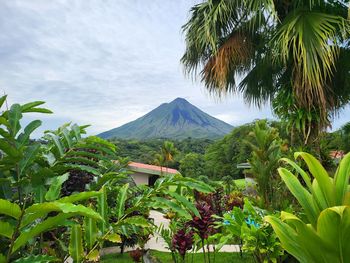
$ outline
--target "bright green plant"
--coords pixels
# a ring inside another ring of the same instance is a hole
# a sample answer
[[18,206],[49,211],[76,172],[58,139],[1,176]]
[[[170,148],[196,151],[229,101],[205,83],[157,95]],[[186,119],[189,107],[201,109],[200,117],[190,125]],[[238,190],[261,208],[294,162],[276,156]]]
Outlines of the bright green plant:
[[281,157],[282,142],[276,129],[269,127],[266,121],[257,121],[253,130],[250,134],[251,139],[246,143],[252,148],[252,155],[249,161],[251,168],[249,171],[254,177],[257,183],[257,189],[259,194],[262,199],[262,206],[269,208],[270,206],[275,207],[278,201],[276,197],[276,185],[279,179],[277,174],[278,162]]
[[[22,129],[21,122],[23,115],[30,112],[51,113],[51,111],[38,107],[44,103],[39,101],[22,105],[14,104],[8,109],[3,110],[0,117],[0,148],[1,152],[0,165],[0,178],[1,182],[0,201],[0,233],[2,240],[0,255],[0,262],[10,262],[18,258],[18,262],[32,260],[39,262],[48,262],[56,259],[51,256],[41,254],[44,247],[44,233],[62,226],[71,227],[73,222],[81,218],[92,218],[97,221],[103,220],[99,213],[79,203],[89,199],[98,197],[102,193],[93,191],[76,194],[60,198],[62,184],[69,178],[68,169],[58,169],[61,165],[56,165],[55,161],[51,162],[53,153],[47,150],[46,146],[37,141],[32,141],[30,138],[32,133],[41,125],[41,121],[35,119]],[[7,97],[3,95],[0,99],[0,106],[3,107]]]
[[282,159],[287,163],[300,175],[305,184],[300,183],[297,176],[290,171],[284,168],[279,168],[280,175],[290,191],[295,197],[303,209],[305,216],[299,217],[293,214],[285,212],[281,212],[281,218],[270,216],[266,217],[266,221],[270,223],[279,238],[284,249],[301,262],[350,262],[350,252],[348,248],[348,237],[350,234],[350,193],[349,189],[350,163],[350,154],[346,155],[339,166],[333,179],[319,162],[310,154],[301,152],[296,152],[295,158],[301,157],[305,162],[312,177],[295,163],[288,159]]
[[243,210],[238,207],[234,207],[234,209],[226,214],[219,220],[216,226],[222,230],[222,232],[216,235],[219,240],[217,248],[219,251],[223,245],[230,244],[240,244],[241,251],[250,254],[254,257],[256,262],[276,262],[282,260],[283,250],[271,226],[263,222],[264,211],[253,207],[249,201],[245,198],[245,204]]

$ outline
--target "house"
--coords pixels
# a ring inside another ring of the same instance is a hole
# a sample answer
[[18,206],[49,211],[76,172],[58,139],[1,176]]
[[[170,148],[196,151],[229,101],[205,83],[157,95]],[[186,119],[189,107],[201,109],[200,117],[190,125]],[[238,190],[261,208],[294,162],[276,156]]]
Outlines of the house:
[[343,158],[345,155],[344,151],[340,150],[333,150],[335,151],[330,151],[329,156],[333,159],[336,164],[340,164],[339,163]]
[[172,169],[170,168],[147,164],[134,162],[130,162],[128,165],[128,169],[131,171],[130,175],[136,184],[136,185],[140,185],[142,184],[146,185],[153,186],[156,180],[161,176],[175,174],[179,173],[176,169]]

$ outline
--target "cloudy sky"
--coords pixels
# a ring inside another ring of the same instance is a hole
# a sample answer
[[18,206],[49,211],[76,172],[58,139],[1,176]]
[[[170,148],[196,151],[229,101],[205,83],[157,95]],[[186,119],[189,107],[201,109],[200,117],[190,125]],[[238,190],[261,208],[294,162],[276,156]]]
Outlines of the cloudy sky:
[[[89,134],[95,134],[121,125],[141,116],[164,102],[169,102],[178,97],[183,97],[206,112],[231,124],[238,125],[259,118],[272,117],[268,106],[260,110],[243,104],[240,97],[225,98],[219,101],[209,95],[201,84],[185,77],[179,61],[184,51],[184,43],[181,28],[189,16],[189,9],[197,0],[30,0],[0,0],[0,92],[8,94],[10,103],[15,102],[23,103],[35,100],[43,100],[47,102],[47,107],[53,110],[55,114],[41,117],[44,121],[43,129],[53,129],[68,121],[80,124],[92,124]],[[335,122],[335,128],[349,120],[346,113],[350,114],[349,110],[343,112]]]

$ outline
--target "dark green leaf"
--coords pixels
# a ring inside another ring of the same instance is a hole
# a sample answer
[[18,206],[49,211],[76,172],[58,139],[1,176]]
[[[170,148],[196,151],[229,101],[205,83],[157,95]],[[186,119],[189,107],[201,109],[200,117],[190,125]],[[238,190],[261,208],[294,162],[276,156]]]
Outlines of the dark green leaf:
[[69,173],[67,173],[60,176],[58,176],[54,178],[53,179],[51,182],[50,187],[45,196],[45,199],[48,201],[52,201],[56,200],[59,196],[61,191],[62,184],[69,178]]

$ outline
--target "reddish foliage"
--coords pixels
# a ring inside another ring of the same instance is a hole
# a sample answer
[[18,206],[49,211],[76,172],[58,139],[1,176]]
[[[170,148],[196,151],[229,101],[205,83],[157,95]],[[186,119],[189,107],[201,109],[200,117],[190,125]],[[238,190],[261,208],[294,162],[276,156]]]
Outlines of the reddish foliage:
[[214,223],[215,219],[211,216],[215,214],[215,213],[211,208],[211,206],[203,202],[201,202],[196,204],[196,207],[200,215],[200,217],[194,215],[191,221],[187,222],[196,232],[200,237],[203,241],[203,239],[207,239],[210,235],[215,233],[216,231],[214,227]]
[[235,192],[228,195],[224,195],[222,188],[220,191],[220,189],[216,191],[217,192],[207,194],[199,192],[195,192],[195,198],[197,203],[199,203],[203,202],[209,205],[215,214],[219,216],[223,216],[224,212],[231,211],[234,207],[238,207],[243,208],[244,200],[243,196],[241,192]]
[[137,248],[138,249],[129,252],[130,257],[132,258],[134,262],[141,262],[142,257],[144,253],[143,252],[141,249]]
[[194,242],[193,237],[194,234],[192,230],[188,231],[187,230],[185,227],[184,229],[180,229],[173,237],[172,240],[172,244],[175,249],[179,251],[179,253],[183,258],[185,255],[187,250],[188,250],[192,249],[193,243]]

